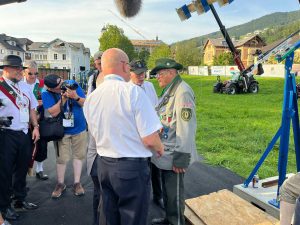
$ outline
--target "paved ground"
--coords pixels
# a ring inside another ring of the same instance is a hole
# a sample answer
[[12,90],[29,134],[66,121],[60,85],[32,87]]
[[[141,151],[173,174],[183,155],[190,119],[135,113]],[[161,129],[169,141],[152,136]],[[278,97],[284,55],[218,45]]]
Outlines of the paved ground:
[[[55,186],[56,182],[55,159],[54,149],[51,142],[48,152],[48,158],[45,163],[45,170],[49,176],[48,181],[40,181],[33,177],[28,178],[28,186],[30,189],[27,200],[36,203],[40,206],[37,210],[29,212],[22,212],[20,220],[11,224],[14,225],[92,225],[92,201],[93,185],[91,180],[86,174],[85,170],[83,171],[82,182],[86,192],[86,195],[82,197],[77,197],[73,195],[71,187],[73,183],[73,175],[71,165],[69,163],[65,181],[67,185],[67,190],[62,198],[58,200],[54,200],[49,197]],[[231,190],[235,184],[241,183],[245,180],[239,176],[226,169],[219,167],[213,167],[200,162],[196,162],[190,167],[185,176],[186,194],[186,198],[190,198],[209,193],[225,188]],[[149,215],[149,222],[152,218],[163,216],[163,211],[155,205],[151,203]]]

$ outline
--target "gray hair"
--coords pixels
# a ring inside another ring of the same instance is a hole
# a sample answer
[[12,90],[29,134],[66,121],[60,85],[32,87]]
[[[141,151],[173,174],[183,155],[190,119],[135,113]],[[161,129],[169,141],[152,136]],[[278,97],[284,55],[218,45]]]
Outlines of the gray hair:
[[38,69],[38,67],[36,61],[31,60],[29,61],[25,61],[24,63],[24,67]]

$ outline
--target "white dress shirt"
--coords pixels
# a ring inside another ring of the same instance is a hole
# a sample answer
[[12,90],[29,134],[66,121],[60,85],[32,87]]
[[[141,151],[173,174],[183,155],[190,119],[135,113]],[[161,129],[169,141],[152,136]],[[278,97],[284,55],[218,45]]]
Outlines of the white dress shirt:
[[146,94],[149,98],[154,108],[155,108],[155,107],[158,103],[158,98],[154,87],[152,83],[147,81],[144,81],[144,82],[140,87],[144,90]]
[[[0,99],[4,102],[5,106],[1,107],[0,108],[0,117],[5,117],[12,116],[13,118],[12,123],[8,129],[14,130],[17,131],[22,131],[26,134],[28,132],[29,124],[28,122],[21,122],[20,117],[20,111],[11,101],[1,90],[0,92]],[[38,105],[38,103],[33,93],[31,88],[28,84],[23,81],[21,81],[14,85],[22,93],[27,96],[22,98],[24,99],[22,100],[26,101],[26,105],[30,106],[30,109],[36,109]],[[8,79],[4,77],[3,77],[6,82],[11,86],[15,84],[13,82]]]
[[123,78],[117,75],[105,75],[104,82],[100,84],[98,88],[89,95],[86,100],[84,106],[84,113],[89,127],[89,131],[95,139],[98,153],[101,156],[114,158],[129,157],[151,157],[152,155],[151,151],[144,146],[141,139],[159,130],[162,126],[154,109],[144,91],[139,87],[130,82],[125,82]]

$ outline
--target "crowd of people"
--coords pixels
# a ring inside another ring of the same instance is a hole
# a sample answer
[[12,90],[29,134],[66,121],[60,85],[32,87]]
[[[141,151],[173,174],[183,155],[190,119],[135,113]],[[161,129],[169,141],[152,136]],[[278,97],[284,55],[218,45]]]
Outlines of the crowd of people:
[[[72,158],[74,178],[73,189],[74,196],[82,196],[86,193],[80,181],[84,159],[87,161],[87,172],[91,177],[94,186],[93,203],[93,225],[143,225],[147,224],[150,199],[165,211],[165,218],[153,218],[152,225],[184,225],[184,175],[190,164],[197,160],[197,155],[195,142],[196,126],[195,96],[190,86],[182,80],[178,72],[183,66],[170,58],[158,59],[149,74],[156,74],[159,86],[163,89],[161,95],[157,96],[153,83],[144,80],[148,68],[142,60],[130,60],[124,51],[113,47],[103,52],[99,51],[94,56],[95,69],[88,79],[88,89],[86,93],[74,80],[64,80],[56,74],[49,74],[42,80],[38,79],[38,67],[36,62],[28,61],[23,64],[20,57],[13,55],[6,56],[2,65],[3,73],[0,79],[0,159],[0,225],[10,225],[11,221],[22,219],[17,212],[37,209],[38,205],[27,201],[26,176],[34,170],[37,180],[47,180],[49,176],[44,172],[43,163],[47,158],[47,145],[49,141],[41,137],[39,124],[47,118],[59,118],[63,127],[63,136],[57,140],[53,140],[56,156],[57,182],[51,195],[52,199],[59,199],[67,188],[64,180],[67,162]],[[296,201],[300,194],[299,183],[299,173],[286,180],[281,189],[281,225],[290,225],[296,206]]]
[[26,176],[34,172],[37,180],[47,180],[48,176],[44,170],[43,163],[47,158],[47,149],[48,139],[43,138],[44,130],[39,126],[44,120],[59,118],[63,127],[63,136],[59,139],[53,139],[56,157],[57,182],[51,195],[52,199],[59,199],[66,189],[64,179],[67,162],[72,158],[74,179],[73,191],[75,196],[81,196],[86,193],[80,181],[84,159],[87,161],[87,172],[94,184],[93,208],[93,225],[103,224],[146,225],[152,189],[154,203],[166,211],[166,218],[154,218],[151,224],[184,224],[184,174],[189,165],[197,159],[195,142],[196,126],[195,101],[192,89],[180,77],[178,72],[183,66],[172,59],[164,58],[157,60],[155,67],[151,70],[151,74],[157,74],[159,85],[163,89],[162,94],[158,97],[152,83],[144,80],[148,69],[144,62],[139,60],[130,61],[126,53],[114,47],[103,52],[99,51],[94,56],[95,69],[88,81],[88,89],[86,93],[74,80],[64,80],[56,74],[49,74],[42,80],[38,79],[38,67],[36,61],[27,61],[23,64],[20,56],[6,55],[2,66],[3,73],[0,79],[0,119],[8,121],[0,121],[0,162],[0,179],[4,182],[0,182],[0,224],[8,225],[12,221],[22,219],[17,212],[38,209],[38,205],[27,201]]

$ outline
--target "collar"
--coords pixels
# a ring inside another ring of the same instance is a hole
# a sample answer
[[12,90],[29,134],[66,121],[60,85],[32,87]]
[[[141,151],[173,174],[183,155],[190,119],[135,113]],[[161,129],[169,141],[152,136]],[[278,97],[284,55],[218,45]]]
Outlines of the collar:
[[27,83],[26,77],[24,77],[24,82],[30,85],[40,84],[38,83],[40,83],[38,78],[36,78],[35,82],[32,84]]
[[104,81],[110,80],[114,80],[125,81],[124,78],[116,74],[109,74],[104,76]]
[[179,81],[180,79],[181,81],[181,77],[178,75],[176,76],[175,76],[171,82],[163,89],[161,95],[159,96],[163,96],[166,92],[172,85],[173,84]]
[[10,85],[14,85],[17,83],[15,83],[4,76],[2,76],[6,83],[8,83]]

